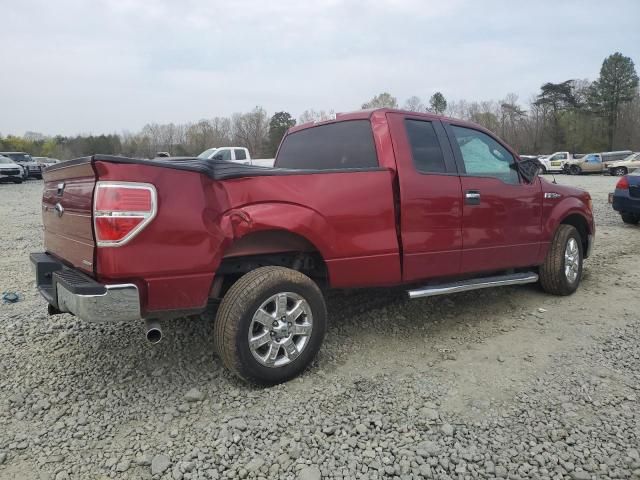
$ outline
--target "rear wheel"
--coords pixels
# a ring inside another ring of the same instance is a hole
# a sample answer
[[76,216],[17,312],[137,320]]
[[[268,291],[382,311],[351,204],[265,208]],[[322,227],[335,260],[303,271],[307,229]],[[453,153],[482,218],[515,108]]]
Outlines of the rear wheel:
[[625,167],[615,167],[617,168],[613,169],[613,174],[616,176],[623,176],[627,174],[627,168]]
[[637,225],[640,221],[640,215],[636,214],[628,213],[621,213],[621,216],[624,223],[633,225]]
[[562,224],[558,228],[544,262],[539,271],[540,283],[543,289],[547,292],[556,295],[570,295],[576,290],[580,282],[582,273],[583,249],[580,235],[574,226]]
[[247,273],[231,286],[221,302],[215,322],[214,341],[216,350],[225,366],[241,378],[251,383],[266,385],[278,384],[296,376],[308,366],[319,350],[325,334],[327,313],[323,296],[319,288],[311,279],[300,272],[282,267],[262,267]]

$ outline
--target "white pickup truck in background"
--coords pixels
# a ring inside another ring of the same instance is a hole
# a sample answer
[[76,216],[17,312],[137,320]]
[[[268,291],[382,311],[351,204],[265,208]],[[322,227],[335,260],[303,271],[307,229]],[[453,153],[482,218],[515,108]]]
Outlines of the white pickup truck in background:
[[216,147],[205,150],[197,158],[220,160],[252,165],[268,167],[273,167],[275,158],[265,159],[252,159],[249,150],[243,147]]
[[539,160],[545,168],[546,172],[554,173],[558,173],[563,172],[564,164],[570,162],[574,160],[574,156],[569,152],[563,151],[565,152],[555,152],[547,157],[540,157]]

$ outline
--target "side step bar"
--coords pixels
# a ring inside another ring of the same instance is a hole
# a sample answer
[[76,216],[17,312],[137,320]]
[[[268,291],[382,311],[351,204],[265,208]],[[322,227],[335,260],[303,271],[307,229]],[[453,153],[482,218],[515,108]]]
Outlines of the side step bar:
[[486,288],[501,286],[518,285],[538,282],[538,274],[531,272],[525,272],[523,273],[518,273],[471,279],[448,283],[424,287],[407,291],[410,299],[455,293]]

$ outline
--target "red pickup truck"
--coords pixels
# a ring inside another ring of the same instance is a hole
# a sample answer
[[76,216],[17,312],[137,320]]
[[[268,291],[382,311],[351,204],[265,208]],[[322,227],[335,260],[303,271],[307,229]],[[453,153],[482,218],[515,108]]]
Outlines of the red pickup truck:
[[288,380],[303,370],[318,352],[327,326],[324,289],[405,285],[411,298],[496,286],[539,282],[545,291],[559,295],[572,294],[580,283],[583,259],[589,255],[595,230],[590,195],[585,191],[551,183],[537,176],[538,166],[522,159],[489,131],[470,123],[427,114],[382,109],[338,115],[335,120],[291,128],[280,145],[273,169],[200,159],[147,160],[98,155],[58,164],[45,170],[42,206],[45,252],[32,254],[39,290],[48,302],[50,314],[68,312],[88,321],[146,321],[148,340],[160,341],[159,321],[202,312],[218,301],[213,343],[224,364],[242,378],[253,383],[272,384]]

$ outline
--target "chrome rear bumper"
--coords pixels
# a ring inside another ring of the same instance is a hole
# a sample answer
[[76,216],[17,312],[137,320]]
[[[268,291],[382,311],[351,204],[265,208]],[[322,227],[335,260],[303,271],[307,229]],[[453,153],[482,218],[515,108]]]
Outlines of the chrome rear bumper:
[[30,258],[35,270],[38,290],[50,305],[49,313],[70,313],[86,321],[97,322],[112,322],[141,320],[140,298],[137,286],[133,284],[101,284],[79,271],[68,267],[52,256],[45,253],[32,253]]

